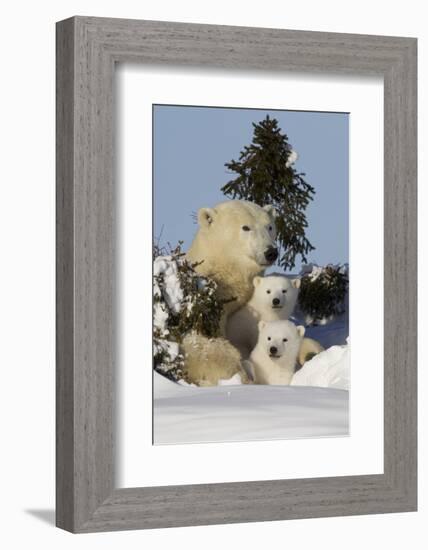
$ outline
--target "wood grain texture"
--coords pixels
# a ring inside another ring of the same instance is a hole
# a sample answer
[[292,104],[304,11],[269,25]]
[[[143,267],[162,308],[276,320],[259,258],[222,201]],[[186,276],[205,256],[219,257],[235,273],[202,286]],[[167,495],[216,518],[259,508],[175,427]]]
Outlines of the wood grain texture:
[[56,75],[57,108],[56,113],[56,286],[56,466],[56,516],[58,526],[68,529],[73,529],[74,489],[73,479],[74,465],[73,451],[74,447],[73,427],[74,409],[74,385],[73,381],[74,365],[73,337],[74,331],[73,301],[74,289],[73,273],[74,257],[73,232],[74,219],[73,212],[74,192],[73,179],[74,139],[74,115],[73,100],[74,80],[73,23],[61,26],[61,31],[57,33],[56,50],[58,68]]
[[[416,510],[417,486],[416,411],[416,269],[416,39],[405,38],[142,21],[77,17],[57,23],[57,525],[72,532],[84,532],[288,519],[295,518],[410,511]],[[114,487],[115,247],[115,208],[113,104],[115,62],[230,69],[234,71],[296,71],[383,75],[385,94],[385,232],[384,237],[385,259],[385,380],[384,475],[376,475],[185,486],[118,489]]]

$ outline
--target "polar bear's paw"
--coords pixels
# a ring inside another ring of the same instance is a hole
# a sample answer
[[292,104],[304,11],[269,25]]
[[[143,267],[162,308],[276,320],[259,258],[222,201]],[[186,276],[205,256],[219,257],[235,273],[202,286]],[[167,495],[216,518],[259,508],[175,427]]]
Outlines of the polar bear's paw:
[[228,380],[237,374],[241,375],[242,383],[250,383],[247,373],[242,369],[240,352],[229,342],[223,338],[208,338],[194,332],[191,332],[183,338],[182,347],[185,357],[185,375],[187,380],[199,386],[216,386],[220,380]]
[[318,354],[325,350],[324,349],[323,346],[317,341],[311,338],[305,337],[302,341],[298,356],[298,362],[299,368]]

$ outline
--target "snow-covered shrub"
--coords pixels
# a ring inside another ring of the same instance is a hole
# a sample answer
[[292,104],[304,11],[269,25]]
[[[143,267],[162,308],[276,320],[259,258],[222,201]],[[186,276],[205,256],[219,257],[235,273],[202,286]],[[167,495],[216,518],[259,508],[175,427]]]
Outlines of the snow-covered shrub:
[[180,350],[180,344],[185,334],[192,330],[208,337],[215,337],[219,335],[220,321],[223,310],[224,301],[219,300],[216,293],[217,285],[213,280],[198,274],[195,270],[196,265],[187,261],[181,247],[181,242],[177,247],[171,250],[166,255],[164,250],[154,247],[154,263],[153,276],[154,332],[153,336],[154,344],[154,369],[160,373],[175,381],[186,378],[184,368],[184,358]]
[[304,315],[306,324],[309,325],[324,324],[338,315],[345,313],[345,302],[348,290],[349,281],[348,268],[348,264],[320,266],[313,264],[307,264],[302,270],[300,275],[301,279],[301,283],[298,301],[299,308]]

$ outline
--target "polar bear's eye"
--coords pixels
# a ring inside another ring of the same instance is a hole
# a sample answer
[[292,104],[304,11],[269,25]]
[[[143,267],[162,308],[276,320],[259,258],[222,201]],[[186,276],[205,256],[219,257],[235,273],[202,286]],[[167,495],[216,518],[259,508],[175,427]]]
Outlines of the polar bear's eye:
[[242,230],[246,231],[250,231],[250,227],[246,225],[244,225],[243,227],[242,225]]
[[269,231],[272,231],[273,227],[271,226],[269,226]]
[[267,340],[270,341],[271,339],[271,337],[267,337]]
[[269,294],[272,292],[269,290],[266,291],[268,295]]
[[288,341],[286,337],[285,339],[284,337],[283,342],[287,342]]
[[284,294],[288,291],[286,290],[282,290],[282,294],[283,292]]

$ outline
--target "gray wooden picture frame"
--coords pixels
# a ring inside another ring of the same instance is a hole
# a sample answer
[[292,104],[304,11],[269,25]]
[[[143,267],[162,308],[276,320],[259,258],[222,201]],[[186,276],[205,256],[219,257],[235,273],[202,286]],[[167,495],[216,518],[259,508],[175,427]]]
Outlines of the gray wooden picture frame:
[[[57,23],[57,370],[56,525],[71,532],[83,532],[277,520],[331,516],[413,511],[417,509],[417,285],[416,196],[417,132],[417,41],[413,38],[356,35],[132,20],[74,17]],[[342,74],[381,75],[384,80],[384,293],[384,473],[378,475],[118,489],[114,486],[115,450],[115,324],[115,270],[114,93],[114,70],[116,62],[221,68],[257,71],[333,72]]]

